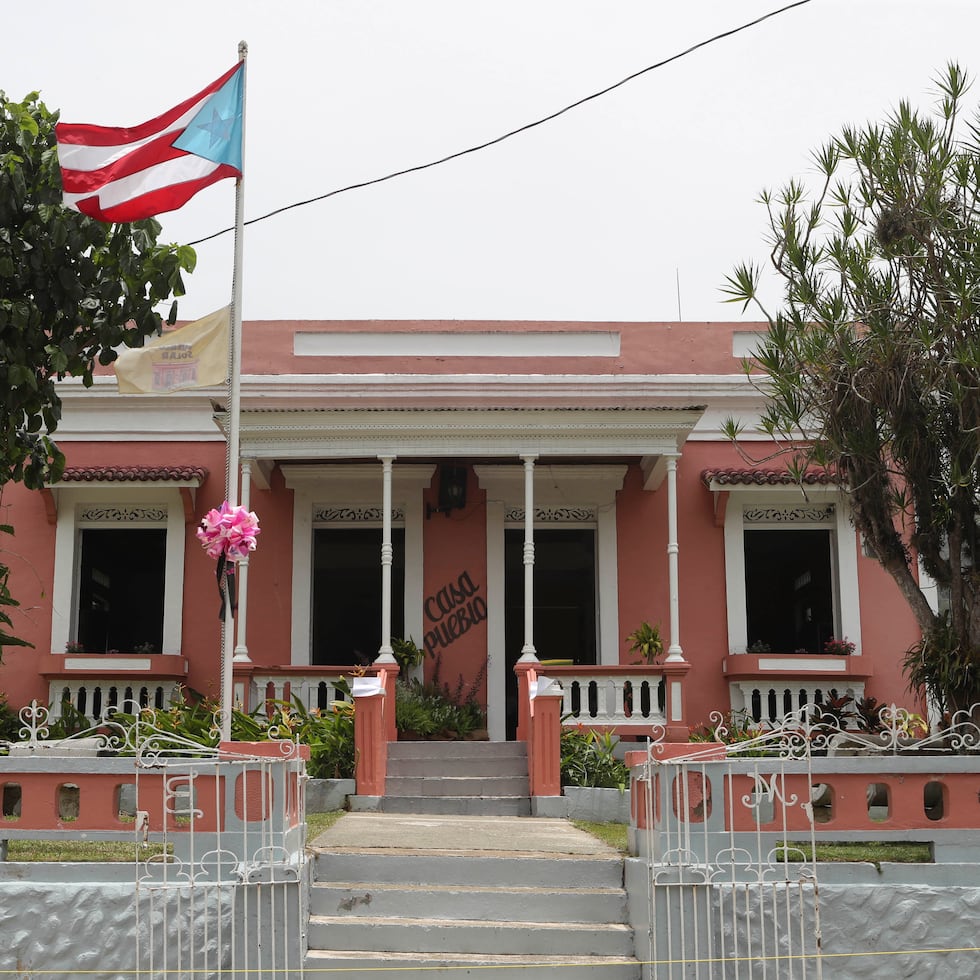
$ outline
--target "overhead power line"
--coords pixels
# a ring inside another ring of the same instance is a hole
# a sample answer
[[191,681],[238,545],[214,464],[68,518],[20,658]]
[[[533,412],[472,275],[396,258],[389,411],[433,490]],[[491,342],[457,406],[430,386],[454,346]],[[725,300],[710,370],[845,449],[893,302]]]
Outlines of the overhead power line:
[[[244,222],[246,226],[255,224],[290,210],[319,202],[340,194],[378,184],[409,174],[441,165],[464,156],[484,150],[522,133],[552,121],[576,108],[601,97],[652,71],[663,67],[711,44],[756,26],[767,20],[808,3],[812,0],[797,0],[750,21],[701,41],[671,56],[637,71],[602,89],[575,101],[558,110],[484,142],[425,163],[409,167],[375,178],[344,186],[314,197],[286,205]],[[229,226],[202,238],[189,242],[188,245],[198,245],[233,231],[233,227]]]

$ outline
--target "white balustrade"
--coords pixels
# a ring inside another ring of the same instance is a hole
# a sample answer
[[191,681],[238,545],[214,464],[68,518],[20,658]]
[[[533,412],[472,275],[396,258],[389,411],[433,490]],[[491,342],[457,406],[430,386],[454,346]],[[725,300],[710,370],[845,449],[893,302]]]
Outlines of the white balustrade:
[[111,708],[131,713],[134,704],[159,708],[167,708],[181,696],[181,684],[178,680],[144,679],[129,678],[123,679],[87,677],[52,679],[49,683],[49,701],[52,719],[60,718],[63,713],[62,706],[66,702],[83,715],[92,720],[102,719]]
[[347,696],[338,686],[342,680],[349,678],[349,668],[322,668],[314,672],[281,674],[271,671],[256,670],[251,675],[248,708],[253,710],[264,702],[270,700],[292,702],[297,699],[309,710],[319,709],[324,710],[329,709],[333,701],[348,700]]
[[730,682],[731,707],[733,712],[745,715],[755,721],[770,724],[782,719],[788,714],[808,705],[824,704],[836,697],[850,697],[857,701],[865,697],[865,685],[862,679],[828,677],[822,680],[785,678],[755,678]]
[[562,715],[566,723],[580,723],[589,727],[643,728],[648,734],[651,726],[666,724],[664,709],[665,690],[662,676],[651,672],[618,668],[560,667],[548,667],[542,668],[561,683],[563,691]]

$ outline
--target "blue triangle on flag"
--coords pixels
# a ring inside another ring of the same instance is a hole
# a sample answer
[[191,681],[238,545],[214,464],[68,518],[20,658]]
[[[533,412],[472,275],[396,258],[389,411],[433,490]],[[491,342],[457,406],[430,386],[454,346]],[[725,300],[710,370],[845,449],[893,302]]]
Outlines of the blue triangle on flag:
[[227,164],[242,172],[242,143],[244,66],[240,66],[238,70],[208,99],[173,145],[177,148],[220,164]]

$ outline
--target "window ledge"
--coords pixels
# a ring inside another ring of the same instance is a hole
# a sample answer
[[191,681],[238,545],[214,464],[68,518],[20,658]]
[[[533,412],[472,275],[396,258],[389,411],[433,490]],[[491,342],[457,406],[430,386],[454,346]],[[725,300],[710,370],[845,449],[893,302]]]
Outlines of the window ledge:
[[145,677],[182,679],[187,676],[188,664],[185,658],[177,655],[157,654],[150,655],[132,654],[91,654],[53,653],[39,658],[39,671],[46,679],[70,677]]
[[813,677],[852,678],[867,678],[873,676],[873,668],[868,657],[859,656],[838,656],[814,654],[746,654],[730,655],[723,660],[723,672],[729,680],[790,676],[796,678]]

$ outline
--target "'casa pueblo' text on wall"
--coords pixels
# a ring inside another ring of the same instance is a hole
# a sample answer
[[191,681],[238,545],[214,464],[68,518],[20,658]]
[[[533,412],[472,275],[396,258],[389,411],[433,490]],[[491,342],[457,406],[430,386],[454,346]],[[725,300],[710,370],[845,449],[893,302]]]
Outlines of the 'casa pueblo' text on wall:
[[424,637],[424,649],[430,655],[447,648],[477,624],[487,618],[487,607],[485,599],[479,593],[479,586],[474,584],[468,572],[464,571],[457,579],[448,583],[424,600],[424,611],[428,627]]

